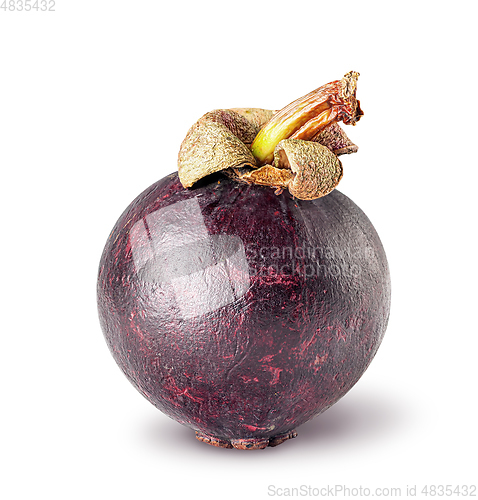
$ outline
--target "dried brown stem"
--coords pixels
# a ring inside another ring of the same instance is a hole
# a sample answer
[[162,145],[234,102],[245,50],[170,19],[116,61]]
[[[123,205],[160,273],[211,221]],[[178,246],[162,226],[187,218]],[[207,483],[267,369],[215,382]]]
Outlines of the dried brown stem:
[[310,140],[328,125],[335,122],[342,121],[346,124],[355,124],[363,114],[359,102],[356,98],[356,84],[359,73],[351,71],[341,79],[327,84],[294,101],[276,113],[261,129],[254,140],[251,150],[260,165],[272,162],[274,147],[282,140],[288,138]]

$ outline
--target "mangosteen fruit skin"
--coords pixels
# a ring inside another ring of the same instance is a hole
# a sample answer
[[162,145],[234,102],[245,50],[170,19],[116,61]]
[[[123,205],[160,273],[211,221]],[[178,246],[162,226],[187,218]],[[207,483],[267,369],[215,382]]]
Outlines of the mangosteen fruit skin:
[[132,202],[118,220],[107,241],[100,261],[97,292],[100,323],[111,353],[128,379],[149,401],[168,416],[196,431],[198,435],[227,447],[230,442],[273,440],[279,436],[293,437],[294,429],[332,406],[358,381],[375,355],[385,333],[390,309],[390,280],[388,264],[380,239],[367,216],[348,198],[337,190],[312,202],[294,199],[289,193],[275,194],[271,188],[238,183],[225,177],[214,177],[193,189],[184,189],[175,173],[150,186]]

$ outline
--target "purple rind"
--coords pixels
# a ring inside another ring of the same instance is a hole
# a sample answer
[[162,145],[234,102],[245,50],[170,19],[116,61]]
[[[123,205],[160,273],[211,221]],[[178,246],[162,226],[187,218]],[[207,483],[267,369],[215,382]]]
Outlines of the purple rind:
[[203,435],[227,442],[268,441],[275,436],[291,434],[295,428],[326,410],[351,389],[372,361],[385,333],[390,309],[390,279],[387,261],[380,239],[366,215],[349,199],[337,190],[313,202],[294,199],[287,193],[276,195],[270,188],[236,183],[229,178],[213,177],[196,189],[185,190],[174,173],[150,186],[132,202],[119,219],[109,237],[100,262],[97,289],[100,322],[111,353],[129,380],[149,401],[167,415]]

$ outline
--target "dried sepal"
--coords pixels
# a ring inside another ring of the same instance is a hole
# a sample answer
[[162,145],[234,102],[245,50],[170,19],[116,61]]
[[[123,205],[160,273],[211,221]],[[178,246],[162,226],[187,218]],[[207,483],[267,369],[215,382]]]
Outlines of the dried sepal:
[[295,175],[290,169],[284,168],[278,168],[272,165],[265,165],[257,169],[243,168],[230,169],[224,172],[230,177],[241,182],[271,187],[277,189],[282,189],[287,188],[289,184]]
[[326,127],[311,140],[317,142],[329,148],[337,156],[344,154],[354,153],[358,151],[358,146],[351,141],[338,123],[332,123]]
[[[258,131],[258,127],[253,119],[248,119],[249,113],[244,113],[242,109],[237,108],[237,110],[229,109],[217,109],[207,113],[198,122],[212,122],[223,125],[235,136],[247,145],[252,143]],[[250,113],[251,117],[256,117],[256,114]]]
[[254,128],[255,134],[253,138],[249,144],[251,144],[259,131],[274,115],[277,111],[273,110],[269,110],[260,108],[231,108],[230,110],[244,117],[249,123]]
[[295,139],[287,139],[280,142],[275,148],[273,165],[268,164],[258,168],[242,167],[225,170],[225,174],[240,182],[273,187],[279,194],[284,189],[288,189],[291,195],[302,200],[310,200],[319,198],[328,194],[337,186],[342,177],[343,172],[341,162],[329,148],[316,142],[306,141]]
[[276,147],[274,153],[274,166],[279,169],[289,169],[295,174],[287,185],[289,192],[294,196],[302,200],[310,200],[319,198],[328,194],[337,186],[343,175],[342,164],[335,154],[327,147],[315,142],[292,139],[287,139],[281,141]]
[[257,166],[255,159],[246,144],[252,142],[257,130],[246,118],[231,110],[216,110],[206,114],[191,127],[181,145],[178,157],[178,173],[180,181],[185,188],[190,187],[199,180],[206,176],[225,169],[242,166]]

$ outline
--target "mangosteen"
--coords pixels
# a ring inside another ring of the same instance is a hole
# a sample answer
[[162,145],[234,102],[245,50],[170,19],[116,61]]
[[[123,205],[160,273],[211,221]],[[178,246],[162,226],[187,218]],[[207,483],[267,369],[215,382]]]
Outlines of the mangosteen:
[[178,171],[167,176],[141,193],[119,218],[108,239],[100,262],[97,291],[100,323],[112,355],[128,379],[157,409],[196,432],[196,438],[211,445],[228,448],[253,449],[275,446],[297,435],[296,428],[329,408],[351,389],[372,362],[385,332],[390,310],[390,277],[385,253],[374,227],[360,208],[335,188],[343,175],[340,155],[358,151],[337,122],[355,124],[363,114],[355,94],[358,73],[350,72],[342,79],[323,86],[277,111],[238,108],[208,112],[191,127],[179,150]]

